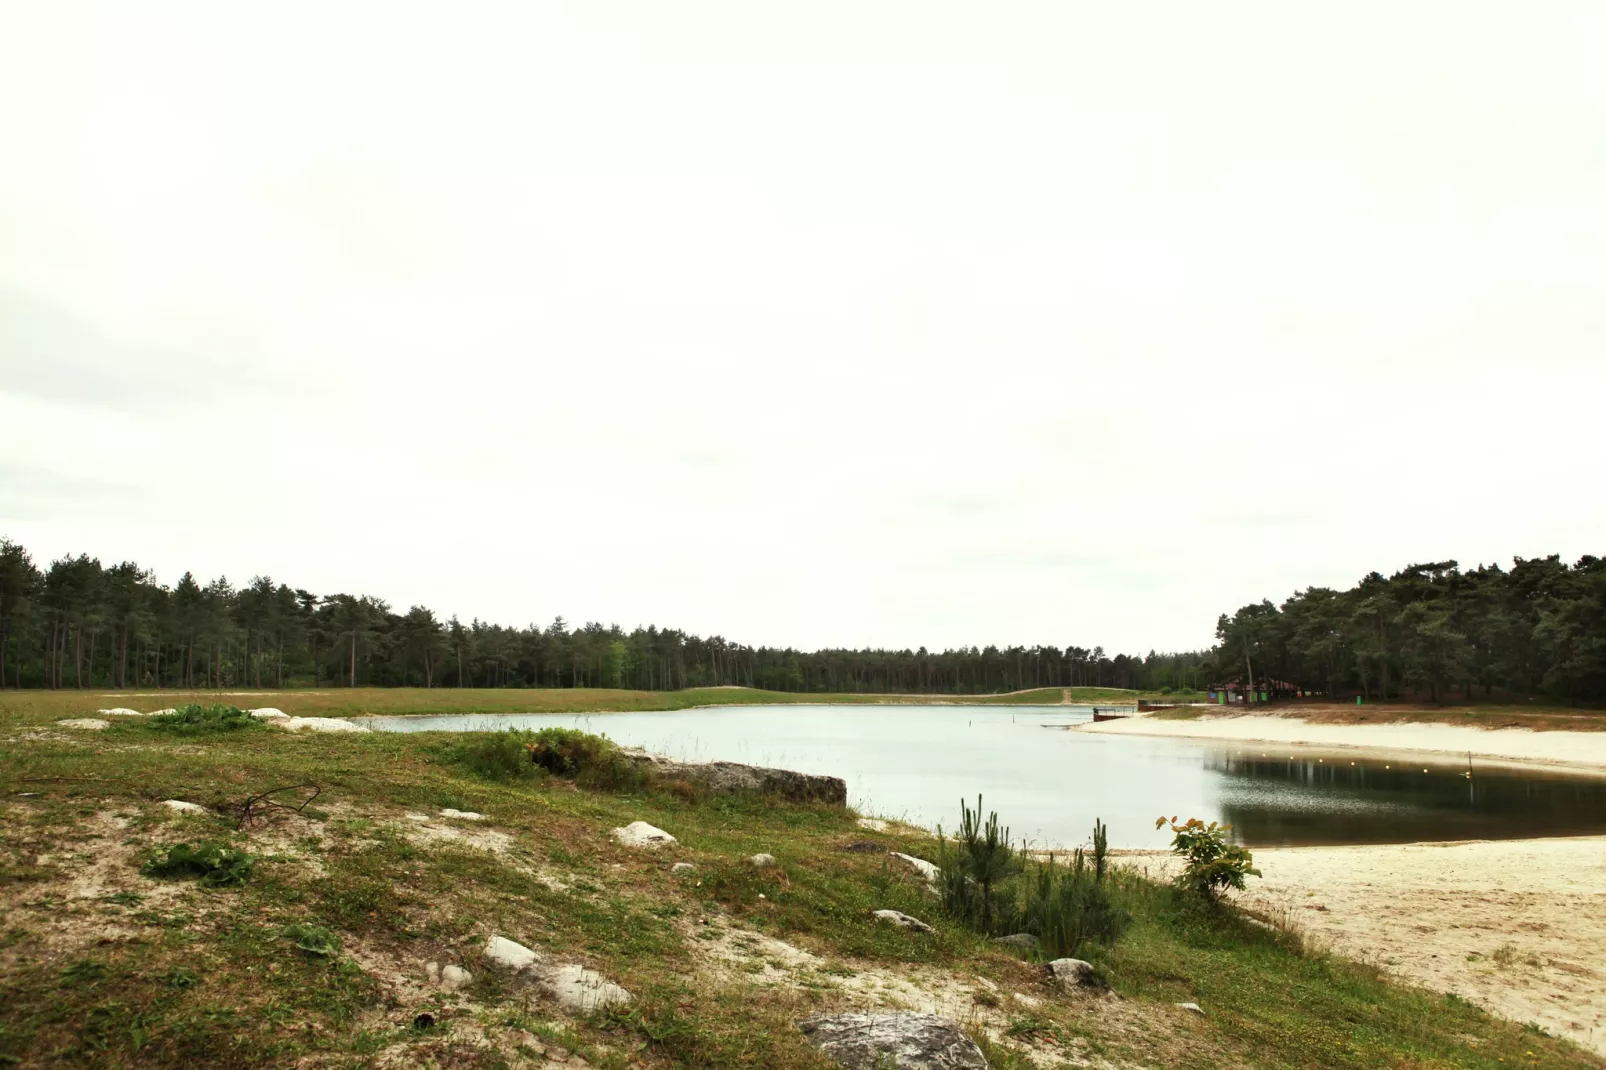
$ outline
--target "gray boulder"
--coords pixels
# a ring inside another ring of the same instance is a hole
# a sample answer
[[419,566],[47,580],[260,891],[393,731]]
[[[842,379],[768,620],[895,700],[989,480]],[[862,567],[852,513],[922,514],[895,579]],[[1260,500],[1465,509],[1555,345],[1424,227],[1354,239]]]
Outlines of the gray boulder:
[[628,756],[660,777],[685,779],[702,785],[713,794],[733,794],[746,793],[772,795],[794,802],[819,802],[837,806],[846,806],[846,784],[842,778],[728,762],[685,762],[636,750],[625,750]]
[[1086,961],[1072,958],[1060,958],[1047,963],[1046,968],[1051,977],[1066,988],[1099,987],[1103,986],[1103,980],[1094,967]]
[[934,931],[930,925],[919,919],[895,910],[887,909],[873,911],[873,915],[878,919],[903,929],[921,933],[929,933]]
[[994,938],[991,943],[1013,949],[1023,953],[1030,953],[1037,950],[1041,944],[1038,938],[1029,933],[1016,933]]
[[850,1013],[818,1016],[797,1023],[809,1043],[841,1066],[856,1070],[881,1070],[985,1070],[989,1066],[982,1052],[954,1021],[933,1015],[910,1012]]
[[758,853],[748,858],[747,863],[752,867],[756,869],[765,869],[772,868],[778,865],[778,861],[772,854],[766,853]]

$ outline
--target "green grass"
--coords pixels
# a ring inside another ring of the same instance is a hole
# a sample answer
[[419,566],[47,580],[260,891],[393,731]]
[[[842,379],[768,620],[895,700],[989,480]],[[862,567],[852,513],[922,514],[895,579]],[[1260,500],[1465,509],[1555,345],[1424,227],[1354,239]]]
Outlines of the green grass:
[[[596,791],[565,777],[488,780],[454,757],[464,738],[439,734],[299,735],[264,730],[166,739],[130,719],[94,735],[62,739],[17,731],[63,712],[30,696],[0,698],[0,869],[0,1066],[365,1066],[400,1054],[415,1065],[509,1066],[519,1044],[580,1052],[594,1065],[824,1067],[792,1025],[801,1016],[850,1004],[849,986],[881,973],[988,980],[997,991],[949,1013],[996,1016],[999,1038],[985,1042],[995,1067],[1026,1066],[1021,1047],[1151,1066],[1386,1067],[1606,1066],[1570,1045],[1434,994],[1392,983],[1375,969],[1304,949],[1293,936],[1263,930],[1119,870],[1117,893],[1134,922],[1115,948],[1086,950],[1121,1000],[1072,1000],[1044,985],[1038,969],[942,916],[921,885],[884,850],[932,856],[930,839],[860,830],[849,811],[736,796],[693,798],[647,790]],[[571,1021],[478,963],[478,950],[493,932],[604,971],[638,996],[628,1010]],[[180,844],[209,844],[255,856],[247,879],[226,889],[140,875],[139,864]],[[273,786],[311,782],[324,790],[304,814],[277,811],[238,831],[230,818],[169,814],[156,801],[178,796],[230,814],[246,796]],[[407,816],[449,806],[491,815],[456,838],[429,837]],[[663,854],[626,849],[607,830],[638,818],[673,832],[681,845]],[[423,962],[461,962],[475,974],[469,989],[455,997],[423,988]],[[936,931],[911,935],[870,917],[884,907],[926,919]],[[761,942],[777,938],[818,957],[813,965],[789,965]],[[703,968],[714,945],[737,948],[728,969]],[[781,865],[754,871],[743,859],[764,850]],[[1169,1006],[1199,1001],[1210,1016],[1190,1019]],[[670,875],[673,860],[694,862],[695,874]],[[92,872],[94,895],[74,892]],[[885,851],[843,850],[869,841]],[[287,696],[261,700],[289,709]]]

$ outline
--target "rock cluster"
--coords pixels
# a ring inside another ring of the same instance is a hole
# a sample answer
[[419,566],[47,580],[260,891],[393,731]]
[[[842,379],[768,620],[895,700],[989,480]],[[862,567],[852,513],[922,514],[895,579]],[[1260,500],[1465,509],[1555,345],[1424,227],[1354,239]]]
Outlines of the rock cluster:
[[564,1011],[574,1014],[585,1014],[614,1004],[627,1004],[633,1001],[632,994],[595,971],[577,964],[550,964],[537,952],[505,937],[491,936],[482,956],[488,964],[532,983],[556,1001]]

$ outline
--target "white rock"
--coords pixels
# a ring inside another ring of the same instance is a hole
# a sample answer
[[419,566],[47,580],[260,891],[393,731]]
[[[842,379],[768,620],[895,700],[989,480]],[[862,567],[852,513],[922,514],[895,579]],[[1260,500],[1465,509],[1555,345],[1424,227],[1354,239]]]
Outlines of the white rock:
[[881,819],[865,817],[862,817],[857,820],[857,826],[867,830],[880,832],[884,832],[888,830],[890,824],[886,821]]
[[430,821],[431,819],[428,815],[419,813],[409,812],[404,815],[407,820],[421,823]]
[[1086,961],[1072,958],[1061,958],[1049,962],[1046,967],[1051,976],[1066,988],[1082,987],[1097,983],[1097,973],[1094,967]]
[[902,861],[920,873],[929,884],[935,886],[938,882],[940,875],[940,870],[936,865],[928,861],[910,855],[897,852],[891,852],[891,856]]
[[1178,1008],[1201,1016],[1205,1016],[1205,1013],[1201,1006],[1193,1002],[1183,1002],[1174,1004]]
[[270,707],[248,710],[251,716],[261,719],[284,719],[289,717],[282,710]]
[[636,821],[624,827],[612,829],[612,836],[621,843],[628,846],[656,848],[675,843],[678,841],[670,834],[643,821]]
[[440,970],[440,986],[448,992],[456,991],[472,982],[472,974],[462,967],[455,965],[447,965]]
[[471,821],[482,821],[487,819],[485,814],[448,808],[439,810],[439,816],[443,818]]
[[887,909],[873,911],[873,915],[880,920],[904,929],[922,933],[929,933],[934,931],[930,925],[916,918],[895,910]]
[[748,858],[747,861],[749,865],[756,869],[763,869],[775,867],[779,864],[777,860],[773,855],[766,853],[758,853]]
[[161,801],[161,805],[177,812],[189,814],[206,814],[210,812],[203,806],[183,800],[170,799]]
[[427,978],[432,985],[439,985],[441,974],[439,962],[431,961],[426,963],[425,970]]
[[88,730],[103,730],[109,727],[109,722],[105,720],[96,718],[72,718],[56,721],[57,724],[64,727]]
[[530,967],[538,961],[539,955],[534,951],[516,942],[501,936],[491,936],[483,953],[483,958],[490,964],[518,973]]
[[678,862],[671,866],[671,873],[676,874],[682,874],[694,872],[696,868],[692,863],[686,862]]
[[156,716],[169,715],[176,712],[176,708],[167,708],[162,710],[152,711],[148,716]]
[[363,733],[370,732],[369,728],[344,719],[317,717],[287,717],[282,720],[275,718],[267,718],[268,722],[291,731],[336,732],[342,733],[357,732]]
[[633,999],[630,993],[593,970],[574,964],[560,966],[542,976],[537,984],[555,999],[563,1009],[571,1013],[584,1014],[610,1005],[631,1003]]
[[105,716],[144,716],[140,712],[129,708],[117,707],[119,708],[101,709],[96,712]]

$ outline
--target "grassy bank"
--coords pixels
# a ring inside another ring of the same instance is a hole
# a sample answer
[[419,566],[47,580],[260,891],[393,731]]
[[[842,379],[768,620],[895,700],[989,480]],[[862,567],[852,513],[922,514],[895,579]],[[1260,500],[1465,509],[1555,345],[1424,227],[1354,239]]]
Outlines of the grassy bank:
[[[1393,985],[1373,969],[1305,948],[1295,934],[1264,929],[1130,874],[1119,892],[1135,923],[1112,951],[1090,950],[1114,994],[1069,995],[1047,985],[1041,970],[942,917],[921,882],[887,851],[932,857],[932,841],[915,830],[867,831],[843,810],[701,794],[682,785],[617,792],[582,789],[564,778],[486,780],[463,755],[461,735],[300,736],[262,728],[176,737],[134,718],[90,734],[49,725],[50,714],[32,696],[0,699],[0,1063],[33,1066],[531,1065],[536,1051],[575,1051],[597,1066],[824,1066],[793,1025],[804,1015],[840,1007],[922,1006],[961,1020],[988,1047],[995,1068],[1101,1060],[1116,1066],[1480,1067],[1605,1065],[1566,1044],[1434,993]],[[573,1018],[480,965],[479,948],[495,933],[610,975],[638,997],[630,1010]],[[254,856],[243,882],[219,887],[142,875],[141,864],[178,842],[213,842]],[[303,812],[269,808],[260,819],[237,828],[240,804],[270,787],[314,783],[319,793]],[[661,853],[621,847],[607,832],[637,819],[671,831],[681,844]],[[447,996],[424,980],[428,961],[464,964],[475,976],[464,991]],[[930,921],[935,932],[915,935],[874,921],[871,910],[898,909]],[[432,818],[443,807],[482,812],[491,820],[469,824]],[[158,805],[165,798],[200,803],[212,815],[181,816]],[[761,850],[777,856],[778,867],[755,872],[742,859]],[[1185,1000],[1205,1007],[1205,1018],[1174,1008]],[[693,874],[671,874],[671,861],[693,862]]]
[[30,691],[3,693],[1,700],[14,710],[35,712],[42,716],[91,716],[96,709],[123,706],[145,712],[189,702],[229,701],[246,707],[273,706],[297,716],[399,715],[479,712],[494,713],[572,713],[674,710],[713,705],[788,704],[863,704],[976,705],[1132,703],[1147,693],[1107,688],[1046,688],[995,695],[930,695],[853,693],[807,694],[728,687],[663,692],[607,689],[558,689],[334,688],[309,690],[193,692],[155,691],[92,692],[88,691]]

